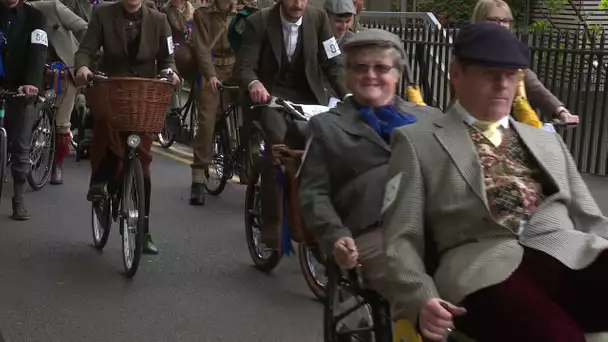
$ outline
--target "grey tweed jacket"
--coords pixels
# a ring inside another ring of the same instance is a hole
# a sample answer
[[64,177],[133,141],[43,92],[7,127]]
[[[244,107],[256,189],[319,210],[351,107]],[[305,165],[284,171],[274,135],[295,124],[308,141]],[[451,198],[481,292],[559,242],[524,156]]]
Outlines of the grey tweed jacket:
[[[572,269],[582,269],[592,263],[602,251],[608,249],[608,221],[602,214],[581,177],[569,152],[559,135],[510,120],[511,124],[549,179],[556,191],[545,200],[530,217],[528,223],[519,234],[497,223],[491,217],[484,189],[483,174],[475,148],[461,116],[454,109],[433,122],[406,126],[394,131],[392,137],[392,156],[389,166],[387,186],[383,209],[383,227],[385,234],[385,251],[388,258],[388,274],[392,295],[389,299],[396,319],[407,319],[416,323],[419,309],[429,298],[439,297],[457,304],[468,295],[483,288],[502,282],[514,272],[522,260],[524,246],[545,252]],[[432,245],[438,256],[438,264],[433,275],[427,274],[424,255]]]

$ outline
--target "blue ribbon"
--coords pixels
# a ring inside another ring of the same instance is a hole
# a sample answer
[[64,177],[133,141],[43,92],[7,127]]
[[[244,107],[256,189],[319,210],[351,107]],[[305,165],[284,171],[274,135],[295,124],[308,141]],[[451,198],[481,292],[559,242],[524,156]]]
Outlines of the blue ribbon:
[[197,76],[196,81],[196,85],[197,89],[199,89],[200,90],[202,86],[202,74],[199,73]]
[[59,62],[54,62],[51,66],[51,70],[53,74],[53,87],[56,94],[59,95],[61,92],[61,73],[69,70],[69,67],[64,64],[65,63]]
[[4,77],[5,75],[4,65],[2,57],[2,49],[7,43],[6,37],[4,32],[2,29],[0,32],[0,77]]
[[93,6],[93,8],[96,8],[101,5],[101,0],[91,0],[90,2]]
[[285,174],[280,165],[276,165],[277,170],[277,174],[276,181],[279,189],[279,193],[282,197],[282,208],[281,241],[280,249],[281,255],[290,255],[295,253],[291,240],[291,236],[290,231],[288,226],[287,211],[287,194],[285,190],[286,188],[286,178]]
[[188,21],[187,24],[187,28],[185,36],[186,41],[187,39],[188,41],[190,37],[193,29],[193,21]]

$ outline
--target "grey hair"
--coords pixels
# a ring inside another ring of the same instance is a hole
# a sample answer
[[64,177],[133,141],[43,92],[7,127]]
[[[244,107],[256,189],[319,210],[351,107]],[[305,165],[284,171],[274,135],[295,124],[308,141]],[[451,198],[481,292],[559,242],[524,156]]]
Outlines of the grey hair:
[[356,49],[352,48],[347,51],[344,51],[344,59],[346,66],[350,65],[354,56],[358,56],[366,54],[378,54],[380,53],[389,55],[393,61],[393,66],[398,73],[397,77],[400,78],[404,70],[405,66],[405,61],[400,51],[392,46],[380,45],[369,45],[365,46],[357,46]]

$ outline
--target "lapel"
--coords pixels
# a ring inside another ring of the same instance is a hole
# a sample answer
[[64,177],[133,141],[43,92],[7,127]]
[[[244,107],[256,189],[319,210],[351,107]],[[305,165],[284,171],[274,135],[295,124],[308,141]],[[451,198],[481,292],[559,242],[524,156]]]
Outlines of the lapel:
[[546,167],[556,165],[560,162],[553,158],[554,154],[549,151],[545,142],[542,138],[543,135],[535,134],[537,130],[515,121],[513,118],[510,118],[510,126],[519,136],[522,142],[535,159],[539,167],[541,168],[545,175],[549,177],[555,188],[559,190],[558,183],[552,173],[552,167]]
[[[25,8],[26,4],[22,3],[15,8],[16,12],[16,18],[12,20],[8,29],[6,39],[8,43],[14,46],[18,45],[15,42],[20,39],[23,39],[23,36],[27,37],[28,42],[30,39],[30,32],[22,32],[24,28],[25,18]],[[20,41],[18,44],[22,44]]]
[[118,2],[111,5],[114,6],[114,24],[118,38],[118,44],[120,44],[125,55],[128,55],[126,40],[125,24],[124,21],[125,21],[122,6],[120,2]]
[[302,36],[301,38],[303,51],[302,51],[305,63],[305,66],[308,66],[308,61],[314,60],[310,54],[315,49],[310,45],[316,43],[316,32],[314,23],[312,18],[308,10],[305,10],[303,15],[302,26]]
[[[138,51],[136,60],[144,60],[148,55],[148,49],[155,48],[153,42],[148,42],[150,33],[157,31],[152,29],[152,24],[153,26],[150,10],[147,6],[142,6],[142,20],[140,32],[140,38]],[[162,39],[166,40],[167,36]]]
[[275,58],[280,69],[282,58],[283,49],[283,33],[282,23],[280,15],[280,4],[276,4],[273,8],[271,13],[271,17],[267,25],[268,38],[271,48],[274,53]]
[[346,132],[366,139],[378,145],[382,148],[390,152],[390,146],[368,125],[360,118],[358,111],[349,97],[339,106],[330,111],[340,116],[336,121],[339,126]]
[[477,154],[464,122],[458,112],[452,108],[442,117],[434,123],[439,128],[435,130],[434,135],[448,153],[462,176],[474,192],[484,203],[488,209],[488,203],[484,189],[483,176],[483,172],[478,160]]

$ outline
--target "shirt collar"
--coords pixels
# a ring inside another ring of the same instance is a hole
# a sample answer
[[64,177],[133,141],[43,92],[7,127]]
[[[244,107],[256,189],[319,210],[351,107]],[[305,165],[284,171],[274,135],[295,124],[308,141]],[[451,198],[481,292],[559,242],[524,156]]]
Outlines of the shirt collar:
[[[458,100],[456,100],[456,101],[453,105],[454,110],[460,115],[462,116],[464,120],[467,124],[473,125],[479,120],[474,117],[462,106]],[[502,127],[506,129],[509,128],[509,115],[507,115],[498,121],[498,122]]]
[[294,23],[295,22],[291,22],[285,19],[282,8],[280,10],[280,16],[282,24],[285,27],[290,27],[295,25],[297,27],[301,26],[302,22],[302,17],[301,17]]

